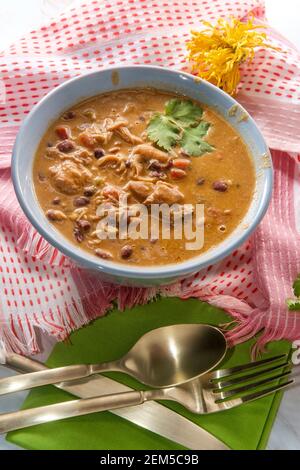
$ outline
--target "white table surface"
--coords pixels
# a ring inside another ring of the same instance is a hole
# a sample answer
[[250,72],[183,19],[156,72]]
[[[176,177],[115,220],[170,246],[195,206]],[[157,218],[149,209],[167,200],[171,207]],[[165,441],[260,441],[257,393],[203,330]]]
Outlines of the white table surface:
[[[0,0],[0,17],[1,21],[0,38],[0,51],[29,30],[35,28],[48,18],[55,15],[76,2],[78,0]],[[285,393],[268,444],[268,449],[300,450],[300,368],[295,368],[293,375],[296,380],[295,385]],[[267,14],[270,24],[275,27],[291,41],[300,48],[300,30],[299,26],[300,14],[300,0],[266,0]],[[9,397],[0,397],[0,413],[19,409],[27,393],[20,392]],[[4,436],[0,437],[0,450],[18,449],[17,447],[6,442]],[[10,374],[8,370],[0,366],[0,377],[6,376]],[[45,338],[45,351],[50,350],[50,342]]]

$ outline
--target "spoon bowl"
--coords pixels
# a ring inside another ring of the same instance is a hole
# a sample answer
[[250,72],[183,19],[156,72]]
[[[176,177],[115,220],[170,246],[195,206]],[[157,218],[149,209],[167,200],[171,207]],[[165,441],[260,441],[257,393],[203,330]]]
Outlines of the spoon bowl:
[[224,357],[227,349],[226,340],[221,331],[213,326],[201,324],[180,324],[167,326],[152,330],[142,336],[128,352],[119,360],[98,364],[86,364],[72,365],[56,368],[0,379],[0,395],[46,385],[86,378],[94,374],[111,371],[117,371],[126,373],[148,386],[155,388],[169,387],[185,383],[197,378],[217,366]]
[[159,328],[151,331],[142,336],[127,354],[119,361],[120,369],[139,380],[141,382],[152,387],[158,388],[182,384],[196,378],[212,369],[218,365],[224,357],[227,349],[226,340],[221,331],[217,328],[210,325],[198,324],[179,324]]

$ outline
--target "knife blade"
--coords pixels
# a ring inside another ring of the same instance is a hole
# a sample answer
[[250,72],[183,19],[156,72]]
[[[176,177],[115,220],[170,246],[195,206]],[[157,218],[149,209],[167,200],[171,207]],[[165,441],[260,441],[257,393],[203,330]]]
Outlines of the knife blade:
[[[210,433],[179,414],[156,402],[147,402],[137,407],[130,407],[112,410],[110,412],[139,426],[155,433],[179,444],[191,450],[230,450],[226,445]],[[103,395],[131,391],[131,388],[111,379],[101,375],[96,375],[88,378],[69,382],[62,382],[54,386],[81,398],[89,398],[99,396],[99,392]],[[6,356],[6,361],[4,365],[17,371],[23,373],[47,369],[46,365],[31,359],[15,354],[10,354]]]

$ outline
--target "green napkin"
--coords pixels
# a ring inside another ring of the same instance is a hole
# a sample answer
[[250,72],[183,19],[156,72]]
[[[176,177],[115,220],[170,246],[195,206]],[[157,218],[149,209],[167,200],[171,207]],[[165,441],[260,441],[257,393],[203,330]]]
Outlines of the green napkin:
[[[170,324],[185,323],[203,323],[216,324],[225,323],[229,318],[224,312],[196,299],[182,300],[174,298],[166,298],[123,312],[116,310],[72,334],[68,342],[57,344],[49,358],[47,364],[52,367],[80,363],[94,363],[118,359],[131,347],[142,334],[154,328]],[[100,449],[106,450],[141,449],[145,450],[182,449],[179,445],[129,422],[109,412],[104,412],[80,417],[71,418],[63,421],[49,423],[9,433],[7,440],[27,449]],[[278,393],[222,413],[203,416],[194,415],[176,403],[164,402],[164,404],[209,431],[233,449],[261,449],[265,447],[282,395]],[[34,407],[72,399],[71,395],[52,386],[32,390],[25,401],[24,408]],[[250,355],[251,340],[229,351],[222,367],[231,366],[249,361]],[[286,341],[280,341],[269,345],[266,356],[289,352],[290,344]],[[146,388],[123,373],[107,373],[108,376],[129,386],[141,389]]]

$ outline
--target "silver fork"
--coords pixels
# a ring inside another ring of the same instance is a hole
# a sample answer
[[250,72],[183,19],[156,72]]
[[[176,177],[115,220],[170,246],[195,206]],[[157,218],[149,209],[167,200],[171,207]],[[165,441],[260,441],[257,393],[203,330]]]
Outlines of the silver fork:
[[[179,403],[192,412],[198,414],[205,414],[223,411],[266,396],[285,388],[295,381],[286,379],[291,372],[291,365],[286,354],[275,357],[227,369],[223,369],[208,373],[194,380],[179,386],[143,391],[135,391],[69,401],[0,415],[0,433],[5,433],[14,430],[57,420],[108,410],[137,405],[153,400],[171,400]],[[56,384],[58,388],[63,388],[64,383]]]

